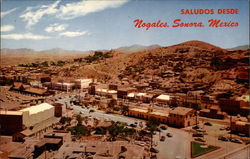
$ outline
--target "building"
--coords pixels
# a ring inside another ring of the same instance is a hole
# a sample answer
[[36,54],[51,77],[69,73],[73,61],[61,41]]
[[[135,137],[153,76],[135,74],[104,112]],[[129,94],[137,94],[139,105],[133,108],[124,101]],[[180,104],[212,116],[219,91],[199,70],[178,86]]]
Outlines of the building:
[[102,142],[104,141],[88,141],[84,142],[66,142],[57,152],[53,157],[55,159],[60,159],[64,158],[68,155],[68,158],[87,158],[98,159],[102,158],[115,159],[142,159],[146,157],[144,152],[144,147],[132,143],[128,143],[127,141],[104,142]]
[[61,117],[62,115],[62,111],[63,107],[62,109],[63,104],[59,103],[54,103],[53,105],[55,108],[55,110],[54,113],[55,111],[54,116],[57,117]]
[[155,103],[156,101],[157,105],[164,106],[165,105],[169,105],[171,101],[170,100],[170,96],[168,95],[163,94],[159,95],[159,96],[155,98]]
[[17,111],[6,111],[0,110],[0,124],[1,128],[0,130],[0,134],[9,135],[11,135],[15,133],[23,130],[23,118],[22,114],[24,113]]
[[196,123],[195,118],[195,110],[191,108],[179,107],[172,109],[166,109],[163,111],[159,110],[155,110],[151,108],[147,109],[149,110],[139,108],[135,108],[129,109],[128,115],[131,116],[137,117],[143,119],[153,119],[157,120],[162,123],[170,125],[176,127],[185,127],[193,125]]
[[10,89],[11,91],[15,91],[26,94],[38,96],[48,96],[54,94],[55,92],[47,90],[47,89],[40,88],[36,88],[32,87],[29,85],[24,84],[20,82],[14,82]]
[[168,124],[176,127],[186,127],[191,126],[196,124],[195,115],[195,110],[191,108],[182,107],[178,107],[171,110],[170,109],[169,115]]
[[15,133],[19,132],[25,129],[26,128],[33,129],[34,126],[42,122],[54,117],[54,113],[55,109],[54,106],[51,105],[47,103],[44,103],[26,108],[16,111],[0,111],[0,120],[1,130],[1,134],[6,134],[11,135]]
[[128,87],[124,88],[118,88],[117,92],[117,96],[118,98],[122,98],[125,99],[128,95],[130,93],[135,93],[137,91],[136,88]]
[[235,115],[239,114],[243,116],[245,116],[249,115],[249,102],[241,100],[229,99],[220,99],[219,101],[219,105],[221,109],[221,111],[225,112],[231,115]]
[[117,94],[117,91],[115,90],[110,90],[102,88],[97,88],[95,92],[96,95],[104,96],[109,97],[111,97]]
[[248,116],[248,118],[244,117],[242,117],[238,115],[239,116],[233,116],[231,120],[231,131],[235,133],[242,133],[248,136],[249,136],[250,130],[250,121]]
[[203,117],[206,117],[216,119],[223,119],[227,116],[225,112],[221,112],[219,106],[212,106],[208,109],[204,109],[200,110],[199,115]]
[[77,79],[72,82],[75,83],[76,88],[80,89],[84,89],[89,87],[89,84],[93,82],[93,80],[91,79]]
[[52,83],[52,89],[64,91],[70,91],[74,89],[75,85],[75,83],[60,82],[55,82],[57,83]]

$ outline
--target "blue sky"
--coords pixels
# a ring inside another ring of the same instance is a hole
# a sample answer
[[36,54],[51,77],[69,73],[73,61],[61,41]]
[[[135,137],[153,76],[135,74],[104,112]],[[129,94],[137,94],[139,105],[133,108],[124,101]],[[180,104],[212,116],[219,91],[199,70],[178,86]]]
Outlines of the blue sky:
[[[168,46],[190,40],[201,40],[225,48],[229,48],[241,45],[249,44],[249,0],[165,0],[130,1],[128,0],[88,1],[50,0],[41,1],[35,0],[25,0],[21,1],[15,0],[1,0],[1,48],[28,48],[38,50],[44,50],[56,48],[60,48],[70,50],[83,50],[112,49],[135,44],[148,45],[158,44],[162,46]],[[154,22],[160,20],[163,22],[168,22],[171,26],[173,19],[182,19],[183,22],[203,22],[206,26],[202,28],[188,27],[190,28],[151,28],[147,30],[143,28],[135,28],[133,21],[140,18],[146,22]],[[180,9],[207,9],[212,9],[235,8],[239,9],[239,15],[220,15],[216,14],[210,15],[180,15]],[[239,22],[239,27],[227,27],[219,28],[207,27],[207,20],[209,19],[219,19],[223,21],[230,21]]]

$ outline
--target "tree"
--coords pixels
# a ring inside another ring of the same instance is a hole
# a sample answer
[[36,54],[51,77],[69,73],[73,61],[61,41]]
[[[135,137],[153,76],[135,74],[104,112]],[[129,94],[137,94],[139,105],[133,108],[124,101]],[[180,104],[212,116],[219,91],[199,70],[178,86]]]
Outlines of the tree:
[[113,139],[115,139],[119,134],[123,132],[124,126],[122,123],[116,122],[117,123],[113,123],[109,128],[108,126],[108,131],[112,138]]
[[129,111],[129,107],[125,105],[121,105],[121,108],[122,114],[127,115]]
[[78,121],[77,125],[80,126],[78,125],[82,125],[82,120],[83,120],[81,116],[82,115],[77,115],[76,120]]
[[153,138],[153,134],[158,128],[160,124],[160,122],[153,118],[152,118],[148,120],[146,124],[147,128],[150,132],[151,136],[151,146],[152,148]]
[[49,65],[48,66],[48,61],[45,61],[40,64],[44,67],[48,67]]

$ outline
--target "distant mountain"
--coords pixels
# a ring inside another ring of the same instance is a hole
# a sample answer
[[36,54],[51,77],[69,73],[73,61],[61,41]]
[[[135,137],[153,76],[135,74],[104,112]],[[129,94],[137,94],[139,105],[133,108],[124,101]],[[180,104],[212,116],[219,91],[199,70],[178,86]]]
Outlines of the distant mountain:
[[80,51],[70,50],[66,50],[58,48],[47,50],[37,51],[30,49],[25,48],[15,49],[7,49],[3,48],[5,49],[1,49],[1,54],[2,56],[9,55],[23,55],[21,56],[30,55],[40,55],[38,56],[44,55],[48,56],[49,55],[59,55],[76,54],[85,54],[90,52],[86,51]]
[[149,50],[161,47],[160,45],[152,45],[148,46],[140,45],[135,44],[135,45],[128,46],[122,47],[115,49],[115,51],[123,53],[132,53],[142,51]]
[[232,48],[226,49],[230,51],[241,50],[245,50],[249,49],[249,45],[243,45],[239,46]]
[[1,55],[18,55],[33,54],[35,51],[34,50],[25,48],[22,48],[18,49],[1,49]]

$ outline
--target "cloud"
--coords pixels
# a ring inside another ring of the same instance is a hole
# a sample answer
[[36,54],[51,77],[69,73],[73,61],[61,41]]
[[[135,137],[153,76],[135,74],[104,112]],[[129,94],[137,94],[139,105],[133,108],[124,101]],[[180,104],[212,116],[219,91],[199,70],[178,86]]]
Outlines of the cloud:
[[73,32],[67,31],[69,32],[63,32],[58,35],[69,37],[75,37],[84,35],[89,34],[87,31],[80,32],[76,31],[77,32]]
[[30,27],[35,24],[38,23],[43,16],[48,15],[55,14],[57,11],[56,7],[57,7],[60,1],[57,1],[52,4],[39,6],[33,7],[27,7],[27,8],[21,16],[20,14],[20,18],[21,18],[25,21],[27,22],[27,27]]
[[102,0],[98,1],[94,0],[84,0],[77,2],[68,3],[64,5],[59,6],[60,0],[57,1],[49,5],[44,5],[33,7],[27,7],[23,14],[19,17],[23,19],[23,20],[27,22],[27,27],[31,27],[33,25],[37,23],[46,15],[54,16],[60,19],[72,19],[80,16],[84,16],[90,13],[97,12],[110,8],[115,8],[119,7],[129,1],[127,0],[114,0],[116,1],[108,0]]
[[12,25],[4,25],[2,26],[1,27],[1,32],[6,32],[14,30],[16,28]]
[[91,0],[84,0],[86,1],[75,2],[60,6],[60,7],[56,16],[59,18],[64,19],[72,19],[80,16],[84,16],[90,13],[96,12],[104,10],[108,8],[115,8],[119,7],[125,3],[129,1],[127,0],[118,0],[114,1],[108,0],[95,1]]
[[53,24],[45,28],[45,31],[48,32],[57,32],[65,30],[68,26],[68,24],[60,24],[54,23],[56,24]]
[[20,40],[26,39],[26,40],[30,39],[31,40],[38,40],[47,39],[51,38],[51,37],[40,35],[35,35],[31,33],[27,33],[25,34],[11,34],[1,35],[1,38],[5,39]]
[[15,11],[17,8],[14,8],[7,11],[3,12],[1,12],[1,18],[2,18],[7,15]]

